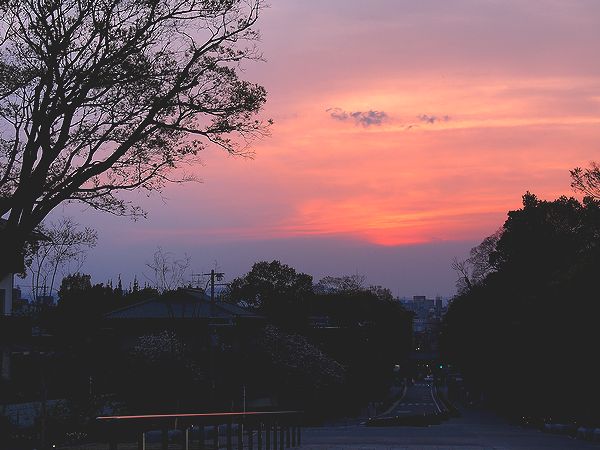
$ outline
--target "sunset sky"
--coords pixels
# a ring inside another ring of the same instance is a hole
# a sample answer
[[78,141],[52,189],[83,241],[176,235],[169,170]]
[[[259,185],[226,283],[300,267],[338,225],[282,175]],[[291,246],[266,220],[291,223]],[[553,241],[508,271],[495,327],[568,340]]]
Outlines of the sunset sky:
[[395,295],[452,295],[455,276],[450,267],[453,256],[466,257],[469,249],[502,225],[508,210],[518,208],[523,194],[528,190],[547,200],[573,193],[569,186],[569,169],[600,159],[600,1],[594,0],[369,0],[273,0],[258,22],[263,37],[259,45],[266,61],[246,64],[244,76],[265,86],[269,94],[263,117],[274,119],[270,137],[254,143],[255,159],[232,158],[213,148],[202,155],[203,164],[191,168],[204,182],[169,187],[161,197],[134,197],[149,211],[149,219],[136,222],[68,208],[64,211],[99,229],[100,241],[83,268],[99,283],[121,274],[125,280],[149,271],[143,267],[158,245],[177,255],[190,254],[194,271],[209,270],[216,260],[229,279],[248,271],[254,260],[279,259],[318,278],[326,275],[365,274],[369,283],[390,287]]

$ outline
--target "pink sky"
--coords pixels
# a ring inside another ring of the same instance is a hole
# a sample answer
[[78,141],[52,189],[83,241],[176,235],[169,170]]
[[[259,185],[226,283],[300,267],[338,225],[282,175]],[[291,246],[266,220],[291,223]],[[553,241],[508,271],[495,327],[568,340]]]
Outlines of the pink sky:
[[[230,158],[214,149],[203,153],[204,165],[192,168],[204,182],[166,189],[167,204],[156,198],[140,199],[150,212],[149,220],[132,225],[128,220],[92,216],[101,233],[101,247],[90,256],[89,266],[103,277],[140,272],[158,244],[177,252],[188,251],[196,267],[210,266],[215,258],[231,277],[247,271],[254,260],[279,258],[317,277],[360,271],[373,283],[383,284],[404,295],[450,295],[454,288],[450,264],[453,256],[465,257],[469,247],[501,226],[509,209],[519,208],[522,194],[528,190],[548,200],[570,192],[569,169],[600,158],[600,2],[593,0],[456,0],[385,1],[329,0],[325,2],[276,0],[261,16],[262,49],[266,62],[247,64],[245,76],[266,86],[270,96],[263,116],[273,118],[272,136],[254,144],[254,160]],[[111,249],[127,244],[136,251],[110,262]]]

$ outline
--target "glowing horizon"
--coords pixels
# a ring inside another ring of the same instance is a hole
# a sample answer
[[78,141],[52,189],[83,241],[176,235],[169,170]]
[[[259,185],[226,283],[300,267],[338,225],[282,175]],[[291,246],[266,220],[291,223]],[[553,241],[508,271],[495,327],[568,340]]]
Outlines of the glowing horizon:
[[[569,188],[569,170],[593,159],[600,126],[600,116],[586,111],[563,111],[561,116],[554,109],[542,114],[547,96],[533,100],[509,97],[501,106],[492,111],[484,111],[488,105],[498,101],[498,89],[473,86],[476,96],[466,100],[452,92],[438,92],[454,100],[445,102],[443,107],[425,109],[423,113],[410,116],[407,111],[419,109],[414,105],[393,106],[407,99],[401,94],[390,94],[386,102],[372,103],[372,108],[363,107],[371,102],[324,100],[312,106],[297,105],[294,117],[276,121],[272,137],[259,142],[256,147],[256,158],[251,162],[229,159],[223,162],[213,158],[206,167],[219,173],[208,180],[240,178],[252,182],[243,194],[249,198],[264,197],[249,202],[271,212],[269,223],[262,223],[262,214],[250,211],[245,220],[254,217],[258,221],[245,227],[225,227],[220,223],[217,229],[200,228],[206,234],[250,239],[310,235],[343,235],[385,246],[463,239],[475,234],[482,237],[500,226],[507,211],[519,207],[522,194],[529,189],[542,197],[554,198],[562,194],[575,195]],[[386,113],[380,124],[364,125],[348,113],[367,111]],[[347,118],[332,118],[330,103],[337,107]],[[581,82],[586,91],[600,90],[600,83],[592,87],[589,79]],[[586,101],[597,103],[600,112],[599,98],[586,97]],[[545,86],[569,84],[550,80]]]

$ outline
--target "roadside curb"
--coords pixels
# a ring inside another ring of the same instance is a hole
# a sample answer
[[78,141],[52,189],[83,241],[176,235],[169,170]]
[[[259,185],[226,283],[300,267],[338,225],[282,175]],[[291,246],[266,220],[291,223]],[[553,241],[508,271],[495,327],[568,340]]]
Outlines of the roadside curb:
[[[392,404],[387,410],[382,413],[375,416],[375,418],[387,416],[401,403],[405,396],[407,391],[407,385],[408,384],[404,383],[402,394],[400,396],[398,400],[393,403]],[[370,421],[373,418],[369,418]]]
[[455,417],[458,413],[456,409],[444,399],[437,387],[433,385],[432,390],[432,394],[434,402],[439,401],[440,405],[437,405],[439,412],[435,413],[417,414],[406,416],[394,416],[390,414],[403,399],[407,390],[407,386],[405,385],[403,393],[400,399],[391,406],[386,412],[368,420],[365,425],[371,427],[402,426],[422,426],[437,425],[451,417]]
[[541,427],[541,431],[545,433],[564,435],[568,435],[576,439],[581,440],[597,442],[600,442],[600,428],[577,426],[573,424],[551,423],[544,423]]
[[449,417],[459,417],[461,416],[460,412],[448,398],[444,392],[439,390],[436,385],[436,394],[438,398],[443,405]]
[[432,413],[427,414],[404,416],[390,416],[373,418],[366,422],[365,426],[372,427],[403,426],[422,426],[437,425],[448,418],[447,413]]

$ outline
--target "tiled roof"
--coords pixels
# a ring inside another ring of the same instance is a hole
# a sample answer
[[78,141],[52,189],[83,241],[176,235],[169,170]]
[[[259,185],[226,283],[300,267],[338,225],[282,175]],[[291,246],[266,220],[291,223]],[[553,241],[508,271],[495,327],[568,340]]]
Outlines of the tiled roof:
[[261,318],[252,312],[238,306],[219,301],[211,302],[209,297],[202,291],[197,289],[185,289],[178,291],[174,296],[157,297],[107,313],[104,318],[111,319],[210,319],[229,320],[237,318]]

